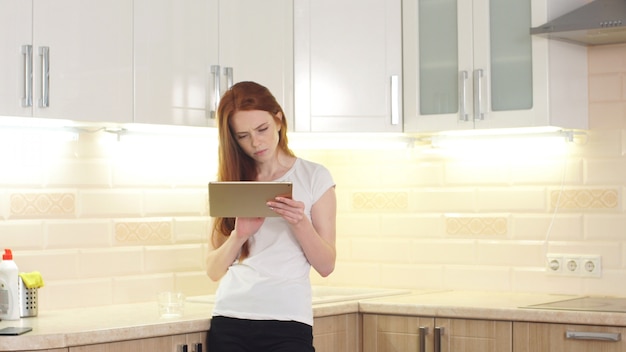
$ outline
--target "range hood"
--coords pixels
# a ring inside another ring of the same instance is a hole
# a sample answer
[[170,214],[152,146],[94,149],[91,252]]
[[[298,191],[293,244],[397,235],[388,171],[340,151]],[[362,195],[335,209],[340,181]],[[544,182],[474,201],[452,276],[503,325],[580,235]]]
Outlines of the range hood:
[[598,45],[607,44],[626,43],[626,0],[596,0],[587,4],[542,25],[530,29],[531,34],[583,45]]

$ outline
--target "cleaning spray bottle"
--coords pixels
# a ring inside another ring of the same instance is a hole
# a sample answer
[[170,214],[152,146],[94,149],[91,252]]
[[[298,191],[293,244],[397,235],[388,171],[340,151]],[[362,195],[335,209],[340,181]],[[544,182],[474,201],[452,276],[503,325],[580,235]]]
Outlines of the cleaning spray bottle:
[[9,249],[5,249],[0,266],[0,320],[20,320],[20,313],[18,297],[18,268],[16,264],[13,260],[12,251]]

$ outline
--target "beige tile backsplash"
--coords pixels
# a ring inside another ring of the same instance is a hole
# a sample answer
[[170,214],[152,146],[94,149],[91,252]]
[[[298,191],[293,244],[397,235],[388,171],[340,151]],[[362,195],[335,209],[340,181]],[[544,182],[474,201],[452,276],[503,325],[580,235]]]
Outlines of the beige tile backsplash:
[[445,228],[448,235],[457,235],[478,236],[482,235],[493,236],[504,236],[508,233],[507,229],[508,219],[505,217],[480,217],[475,215],[462,217],[456,216],[446,216]]
[[558,208],[563,210],[568,209],[576,209],[574,210],[584,209],[588,211],[595,209],[605,211],[608,209],[618,209],[621,197],[618,189],[571,189],[566,190],[552,190],[550,193],[550,204],[553,209]]
[[[568,155],[479,160],[449,157],[426,152],[421,146],[404,150],[295,150],[300,156],[323,163],[331,169],[337,183],[338,207],[337,268],[328,279],[311,276],[315,284],[329,284],[388,287],[547,292],[578,294],[626,295],[626,215],[623,196],[626,180],[626,44],[589,48],[589,71],[591,128],[581,142],[568,145]],[[74,141],[13,134],[0,141],[0,247],[12,248],[21,271],[40,270],[47,285],[40,290],[40,310],[154,300],[158,291],[179,289],[192,296],[213,291],[216,286],[203,273],[209,225],[206,184],[215,174],[215,141],[197,137],[190,138],[130,136],[117,141],[105,134],[83,133]],[[603,267],[602,279],[550,276],[543,273],[545,253],[601,254]]]
[[10,199],[10,218],[53,218],[70,216],[74,216],[76,204],[74,193],[12,193]]

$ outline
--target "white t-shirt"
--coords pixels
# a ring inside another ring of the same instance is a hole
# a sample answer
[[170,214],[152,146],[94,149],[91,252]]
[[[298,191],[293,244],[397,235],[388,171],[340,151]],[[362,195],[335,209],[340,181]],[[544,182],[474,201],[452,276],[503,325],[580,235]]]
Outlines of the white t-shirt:
[[[219,283],[213,315],[255,320],[270,320],[297,321],[313,326],[311,287],[309,277],[311,266],[285,220],[279,217],[267,217],[257,233],[249,239],[250,256],[241,263],[235,260]],[[292,198],[305,204],[305,215],[310,219],[312,205],[329,189],[335,184],[329,171],[322,165],[298,158],[291,169],[282,177],[274,181],[291,181],[293,185]]]

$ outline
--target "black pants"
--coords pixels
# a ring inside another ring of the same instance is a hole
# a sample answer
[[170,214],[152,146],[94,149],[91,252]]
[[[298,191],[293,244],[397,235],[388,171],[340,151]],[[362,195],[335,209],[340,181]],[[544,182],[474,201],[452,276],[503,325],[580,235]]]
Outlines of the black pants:
[[212,318],[211,325],[208,335],[208,352],[314,352],[313,342],[312,327],[303,323],[291,321],[257,320],[248,320],[217,316]]

